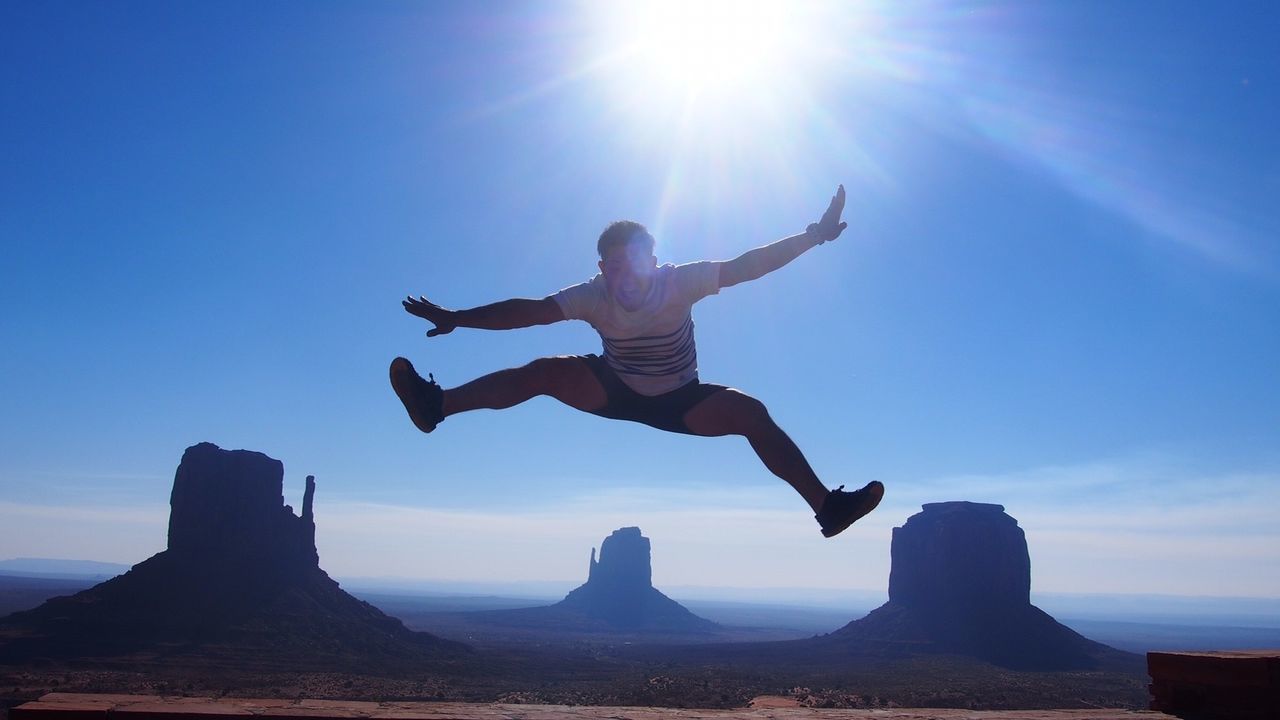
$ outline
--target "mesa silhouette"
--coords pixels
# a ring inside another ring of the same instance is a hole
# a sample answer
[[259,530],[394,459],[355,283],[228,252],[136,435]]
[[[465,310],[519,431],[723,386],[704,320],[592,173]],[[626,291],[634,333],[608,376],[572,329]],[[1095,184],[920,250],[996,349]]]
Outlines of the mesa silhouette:
[[895,660],[936,654],[969,658],[1016,670],[1057,671],[1086,670],[1142,671],[1142,658],[1085,638],[1030,603],[1030,556],[1024,532],[1001,505],[959,501],[926,504],[901,527],[893,528],[888,602],[866,615],[827,635],[804,640],[698,647],[681,651],[689,659],[723,658],[726,662],[837,668],[864,664],[869,660]]
[[601,543],[598,560],[595,547],[591,552],[587,582],[567,594],[560,602],[548,606],[458,614],[473,623],[523,629],[599,635],[645,635],[652,639],[663,636],[711,635],[723,630],[720,625],[696,615],[655,588],[652,583],[651,543],[638,527],[625,527],[614,531]]
[[1058,622],[1030,602],[1031,573],[1029,552],[1024,532],[1001,505],[959,501],[926,504],[901,527],[893,529],[888,603],[823,639],[823,644],[860,648],[885,654],[932,652],[971,656],[1013,670],[1091,670],[1109,663],[1140,659],[1086,638]]
[[348,594],[319,567],[313,511],[315,480],[308,475],[301,517],[283,503],[283,464],[259,452],[223,450],[209,442],[187,448],[176,473],[172,493],[167,549],[138,564],[124,574],[73,595],[53,598],[36,608],[0,619],[0,662],[20,662],[36,658],[197,657],[206,662],[275,661],[298,669],[359,666],[430,666],[466,651],[465,645],[407,629],[401,622]]

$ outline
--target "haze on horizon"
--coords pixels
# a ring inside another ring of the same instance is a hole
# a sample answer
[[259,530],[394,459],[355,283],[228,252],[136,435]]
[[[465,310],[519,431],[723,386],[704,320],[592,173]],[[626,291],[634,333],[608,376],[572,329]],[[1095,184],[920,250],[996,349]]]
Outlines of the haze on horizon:
[[[590,549],[617,527],[637,525],[653,540],[655,585],[884,590],[891,530],[929,501],[999,502],[1027,531],[1035,591],[1280,597],[1280,135],[1280,58],[1273,50],[1280,14],[1270,3],[1139,2],[1087,9],[1068,2],[766,4],[699,32],[717,14],[649,15],[624,4],[184,3],[77,4],[19,1],[0,6],[0,128],[9,139],[0,168],[0,378],[0,557],[52,557],[135,563],[164,548],[169,486],[184,447],[203,441],[264,452],[286,463],[286,501],[298,508],[305,474],[316,474],[320,563],[334,576],[419,578],[474,582],[581,581]],[[882,507],[835,540],[824,541],[795,493],[764,471],[741,440],[682,437],[578,414],[544,398],[505,412],[454,417],[428,438],[411,427],[386,383],[386,363],[402,354],[449,386],[541,355],[598,352],[597,336],[580,322],[503,333],[463,330],[432,340],[398,300],[419,293],[451,308],[547,294],[595,274],[594,238],[611,219],[635,218],[653,229],[662,262],[722,259],[805,228],[840,182],[849,190],[846,234],[760,281],[726,290],[695,307],[702,377],[759,395],[830,486],[886,482]]]

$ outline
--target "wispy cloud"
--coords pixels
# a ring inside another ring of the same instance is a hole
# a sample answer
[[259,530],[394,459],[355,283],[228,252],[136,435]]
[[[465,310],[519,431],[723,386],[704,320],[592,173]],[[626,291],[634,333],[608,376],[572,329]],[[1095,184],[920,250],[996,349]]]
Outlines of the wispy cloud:
[[110,473],[93,473],[78,471],[34,471],[30,473],[32,478],[47,480],[55,480],[67,482],[80,481],[130,481],[137,480],[154,481],[165,480],[166,476],[154,474],[122,472]]
[[[684,585],[877,587],[888,577],[884,562],[867,563],[862,577],[841,576],[833,584],[830,570],[814,575],[812,563],[825,561],[832,567],[857,568],[865,563],[845,556],[853,545],[824,544],[804,504],[798,501],[784,509],[763,509],[754,502],[726,506],[723,493],[683,491],[676,499],[654,490],[616,490],[596,496],[576,498],[561,508],[490,513],[366,504],[348,504],[318,509],[318,520],[324,528],[320,551],[338,574],[377,574],[465,580],[584,580],[589,554],[613,529],[638,525],[653,542],[655,582]],[[850,543],[874,542],[888,530],[869,522],[848,531]],[[380,567],[370,568],[369,546],[377,547]]]
[[56,526],[75,523],[147,527],[155,525],[166,526],[169,508],[165,505],[127,506],[58,505],[29,504],[0,501],[0,516],[14,521],[49,522]]
[[1280,472],[1228,473],[1200,473],[1181,468],[1172,458],[1138,457],[1067,466],[1043,467],[1001,474],[941,477],[905,490],[906,494],[918,500],[927,496],[999,502],[1016,518],[1027,534],[1033,563],[1033,584],[1040,591],[1224,594],[1280,597]]
[[[1204,593],[1209,586],[1217,593],[1280,597],[1280,563],[1280,473],[1199,474],[1180,469],[1174,460],[1145,457],[981,475],[956,475],[891,488],[882,508],[835,541],[822,541],[802,504],[779,506],[779,494],[762,489],[736,494],[729,505],[723,492],[714,488],[657,489],[628,487],[575,498],[556,508],[488,513],[448,511],[380,505],[343,504],[323,511],[324,536],[348,538],[351,550],[396,536],[418,553],[411,566],[388,567],[387,573],[459,579],[582,579],[588,550],[615,528],[635,524],[654,540],[655,579],[672,585],[789,586],[882,590],[888,580],[890,531],[928,502],[967,500],[1003,504],[1026,531],[1032,555],[1037,589],[1049,591]],[[357,564],[360,556],[334,544],[321,547],[332,562]]]
[[[1280,597],[1280,472],[1202,474],[1182,468],[1171,458],[1138,457],[983,475],[954,475],[891,487],[882,507],[834,541],[821,538],[807,508],[797,499],[761,486],[726,495],[721,488],[612,488],[533,508],[459,509],[342,500],[317,503],[318,543],[323,567],[336,577],[393,577],[484,582],[562,581],[572,583],[585,580],[589,552],[617,527],[638,526],[652,541],[656,586],[799,587],[881,591],[888,585],[890,532],[928,502],[962,500],[1001,503],[1026,532],[1033,563],[1033,587],[1042,592],[1120,592]],[[164,547],[167,507],[160,505],[110,507],[33,505],[0,502],[0,525],[7,527],[0,554],[136,562]]]
[[124,563],[136,563],[163,549],[166,542],[168,506],[156,504],[116,506],[68,504],[64,505],[30,504],[0,501],[0,527],[5,528],[0,535],[0,558],[26,557],[89,560]]
[[998,474],[945,476],[904,489],[912,499],[958,492],[971,499],[1002,503],[1013,512],[1033,512],[1038,521],[1057,526],[1090,529],[1108,528],[1118,523],[1148,532],[1176,531],[1181,534],[1207,532],[1232,534],[1274,529],[1280,505],[1280,472],[1200,473],[1180,468],[1174,460],[1154,457],[1139,457],[1066,466],[1049,466]]

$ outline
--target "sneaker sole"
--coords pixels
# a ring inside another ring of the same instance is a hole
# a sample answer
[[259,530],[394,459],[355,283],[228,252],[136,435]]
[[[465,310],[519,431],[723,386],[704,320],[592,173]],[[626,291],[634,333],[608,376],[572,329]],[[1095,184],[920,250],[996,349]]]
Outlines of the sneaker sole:
[[390,382],[395,393],[403,405],[414,425],[422,432],[429,433],[435,429],[436,425],[428,421],[424,412],[425,408],[421,407],[422,396],[419,387],[423,381],[408,360],[402,357],[397,357],[392,362],[389,369]]
[[822,530],[823,536],[827,538],[833,537],[849,527],[855,522],[873,511],[879,504],[883,498],[884,490],[883,484],[878,481],[871,481],[859,491],[865,493],[864,500],[855,513],[851,514],[847,522],[837,527]]

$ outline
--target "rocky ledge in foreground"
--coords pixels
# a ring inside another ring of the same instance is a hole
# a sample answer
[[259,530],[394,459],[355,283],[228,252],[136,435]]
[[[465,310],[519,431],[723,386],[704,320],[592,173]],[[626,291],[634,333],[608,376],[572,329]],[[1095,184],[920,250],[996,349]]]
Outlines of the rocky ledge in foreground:
[[1071,710],[984,711],[956,709],[885,709],[865,710],[788,707],[766,702],[752,708],[721,710],[674,709],[630,707],[394,702],[331,701],[298,699],[169,698],[154,696],[86,695],[55,692],[11,710],[12,720],[108,720],[113,716],[145,714],[177,720],[209,720],[213,718],[256,718],[263,720],[321,716],[341,720],[384,718],[399,720],[837,720],[1049,720],[1104,720],[1173,719],[1161,713],[1103,709]]

